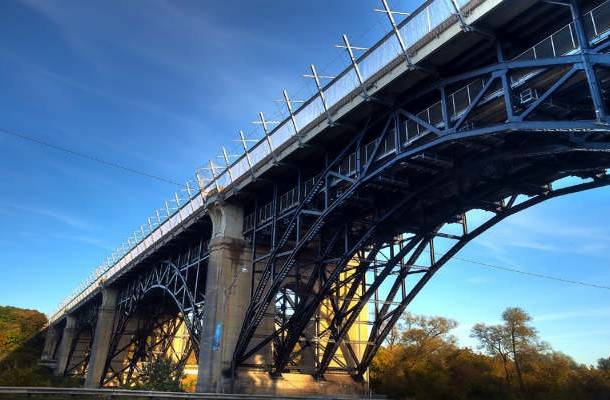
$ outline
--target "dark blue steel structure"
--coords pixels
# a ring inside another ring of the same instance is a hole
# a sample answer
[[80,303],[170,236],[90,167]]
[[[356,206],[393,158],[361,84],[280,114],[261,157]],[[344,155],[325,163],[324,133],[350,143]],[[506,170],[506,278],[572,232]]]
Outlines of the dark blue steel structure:
[[[353,363],[340,367],[360,380],[390,330],[406,307],[439,269],[468,242],[508,216],[548,199],[609,184],[606,168],[610,167],[607,87],[610,58],[606,36],[596,36],[582,9],[591,10],[600,3],[572,0],[534,2],[533,18],[518,26],[490,31],[484,26],[462,28],[486,41],[469,50],[471,55],[445,65],[412,66],[412,71],[425,77],[414,87],[400,88],[400,83],[393,85],[393,91],[371,97],[361,111],[334,122],[327,140],[309,144],[285,167],[292,168],[292,179],[275,177],[258,183],[259,190],[253,189],[245,222],[246,237],[252,245],[253,291],[233,360],[233,372],[241,366],[260,367],[277,376],[298,369],[296,361],[305,348],[314,348],[317,356],[314,376],[323,380],[340,346],[347,348]],[[345,337],[367,304],[374,304],[374,318],[364,352],[359,356]],[[316,333],[316,340],[303,334],[324,302],[332,305],[334,315],[328,327]],[[488,221],[470,230],[465,213],[476,209],[488,211]],[[249,359],[268,345],[273,348],[273,361],[266,365],[248,364]],[[274,304],[276,309],[275,330],[261,334],[260,325]],[[552,183],[574,175],[586,181],[555,189]],[[452,243],[448,251],[439,256],[433,246],[439,238]],[[530,37],[552,37],[538,44],[513,33],[525,29]],[[558,31],[558,21],[572,21]],[[608,9],[596,11],[608,19]]]
[[[338,119],[334,113],[342,104],[335,105],[318,118],[327,119],[329,127],[306,141],[296,134],[299,147],[279,162],[272,153],[273,166],[260,174],[252,168],[242,179],[253,179],[241,189],[218,194],[222,201],[238,203],[244,210],[243,234],[251,255],[251,295],[229,369],[223,371],[226,378],[235,378],[240,368],[266,370],[275,377],[287,372],[311,374],[320,380],[337,371],[362,381],[374,356],[399,317],[436,272],[471,240],[511,215],[549,199],[610,184],[610,117],[608,113],[610,80],[610,0],[518,0],[520,15],[505,0],[494,13],[495,25],[482,19],[473,27],[463,13],[485,2],[474,0],[455,10],[451,20],[460,22],[463,33],[459,43],[442,46],[425,62],[412,64],[411,53],[423,44],[417,43],[377,74],[385,74],[405,62],[409,70],[379,90],[372,90],[375,80],[370,78],[351,94],[367,100]],[[159,354],[174,353],[180,366],[197,363],[204,327],[207,270],[213,221],[203,205],[168,235],[137,256],[131,268],[121,269],[99,287],[116,289],[118,299],[101,384],[106,386],[136,382],[141,365]],[[92,292],[91,298],[56,323],[47,357],[54,360],[61,335],[72,335],[64,374],[86,375],[96,323],[102,304],[102,293]],[[356,343],[348,334],[361,323],[362,314],[369,314],[365,340]],[[182,328],[189,336],[185,349],[173,349],[173,338]],[[485,221],[469,225],[467,214],[480,209]],[[304,368],[305,355],[314,360]],[[322,318],[322,307],[332,311]],[[266,351],[271,357],[254,357]],[[391,17],[393,30],[399,29]]]

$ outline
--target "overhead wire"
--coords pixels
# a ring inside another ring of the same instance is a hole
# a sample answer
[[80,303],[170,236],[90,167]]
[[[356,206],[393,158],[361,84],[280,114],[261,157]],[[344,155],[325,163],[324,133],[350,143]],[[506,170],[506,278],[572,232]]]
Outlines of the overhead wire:
[[105,165],[110,167],[120,169],[135,174],[160,181],[180,187],[184,187],[184,185],[173,180],[130,167],[114,162],[110,161],[66,147],[54,144],[44,140],[18,132],[0,127],[0,133],[34,143],[59,151],[63,152],[85,159]]
[[[119,169],[135,174],[178,186],[183,188],[183,185],[170,179],[122,165],[115,162],[108,161],[100,158],[65,147],[50,143],[43,140],[4,128],[0,128],[0,133],[18,138],[50,148],[55,150],[60,151],[111,167]],[[544,279],[582,286],[606,290],[610,290],[610,286],[602,285],[588,282],[573,280],[561,277],[533,272],[525,271],[513,267],[501,266],[468,258],[453,256],[452,259],[500,271],[508,272]]]
[[573,280],[556,276],[521,270],[513,267],[501,266],[472,259],[454,256],[452,259],[469,263],[496,270],[508,272],[544,279],[582,286],[606,290],[610,290],[610,286],[602,285],[588,282]]

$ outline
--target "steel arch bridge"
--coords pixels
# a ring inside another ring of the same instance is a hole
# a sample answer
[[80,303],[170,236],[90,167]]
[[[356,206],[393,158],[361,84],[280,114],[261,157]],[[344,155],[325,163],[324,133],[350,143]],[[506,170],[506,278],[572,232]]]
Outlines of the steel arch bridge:
[[[161,355],[170,356],[181,366],[198,362],[200,391],[253,391],[269,389],[244,388],[243,381],[253,373],[266,376],[277,386],[281,376],[306,375],[316,382],[330,382],[338,376],[348,377],[350,382],[366,382],[369,365],[399,317],[440,268],[472,240],[513,214],[556,197],[605,186],[610,183],[610,124],[608,90],[610,86],[610,1],[535,1],[529,10],[525,1],[514,0],[532,15],[517,21],[506,4],[491,18],[469,26],[467,16],[486,0],[469,2],[449,20],[462,26],[464,52],[446,45],[433,54],[437,60],[412,64],[413,55],[426,46],[417,43],[374,77],[363,81],[347,98],[328,108],[320,91],[324,112],[309,125],[324,125],[323,134],[309,138],[298,136],[256,165],[247,149],[248,173],[236,179],[227,168],[232,183],[224,189],[216,180],[197,212],[169,230],[168,236],[133,258],[133,267],[115,272],[56,325],[58,331],[45,347],[45,353],[63,366],[62,373],[81,374],[93,385],[127,385],[135,383],[143,365]],[[378,78],[401,66],[408,71],[381,87]],[[342,107],[356,99],[362,103],[349,112],[341,113]],[[96,342],[101,330],[109,332],[105,347]],[[293,145],[295,149],[282,158],[277,154]]]
[[[351,140],[320,162],[324,169],[295,176],[296,185],[279,197],[274,184],[272,201],[254,206],[246,219],[246,236],[252,244],[254,274],[258,275],[231,366],[235,369],[272,342],[273,360],[266,366],[274,376],[290,371],[303,348],[316,347],[315,377],[323,378],[333,360],[361,380],[373,357],[401,313],[439,268],[468,242],[508,216],[536,204],[561,195],[606,185],[609,157],[607,101],[604,97],[610,63],[606,43],[581,49],[556,57],[506,60],[502,42],[495,39],[496,63],[443,79],[433,76],[433,83],[389,105],[381,98],[369,100],[383,105],[353,126],[342,127]],[[374,302],[375,316],[362,351],[356,351],[346,336],[371,300],[385,298]],[[285,297],[285,287],[300,288],[298,292],[291,291],[290,307],[284,307],[274,329],[266,335],[257,333],[270,305]],[[334,316],[313,341],[303,334],[324,303],[330,303]],[[484,224],[470,231],[465,213],[481,209],[491,214]],[[573,175],[592,181],[554,190],[553,183]],[[567,26],[582,43],[589,42],[580,19]],[[454,242],[440,258],[433,244],[439,238]],[[469,90],[465,107],[456,112],[456,100],[462,91]],[[457,234],[442,231],[449,225],[459,226]],[[345,362],[335,358],[342,345]],[[420,265],[425,252],[428,264]],[[520,195],[530,198],[519,203]]]

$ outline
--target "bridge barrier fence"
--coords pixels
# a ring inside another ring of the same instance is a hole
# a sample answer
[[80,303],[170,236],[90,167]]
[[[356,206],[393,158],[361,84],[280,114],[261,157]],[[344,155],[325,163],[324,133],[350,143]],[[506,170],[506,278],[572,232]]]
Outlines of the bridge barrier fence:
[[[260,395],[246,394],[202,393],[165,392],[109,388],[99,389],[77,388],[33,387],[0,387],[0,399],[8,399],[12,400],[23,399],[35,399],[63,400],[67,398],[74,399],[86,399],[97,400],[122,399],[126,400],[157,399],[161,400],[178,399],[182,399],[193,400],[197,399],[220,400],[257,399],[264,400],[278,399],[278,396],[259,394]],[[354,400],[353,396],[347,396],[335,395],[331,397],[322,397],[282,396],[281,398],[285,400],[302,400],[309,399],[332,400]],[[383,399],[386,397],[373,395],[365,397],[368,399]]]
[[[512,60],[531,60],[569,55],[579,48],[575,34],[572,22],[536,44]],[[485,83],[483,79],[478,78],[451,93],[447,97],[449,104],[449,114],[452,119],[458,119],[468,108],[477,95],[483,88]],[[587,24],[592,28],[587,31],[591,42],[594,42],[604,35],[610,34],[610,1],[607,1],[585,15],[585,21],[591,21]],[[428,129],[408,119],[400,133],[401,146],[406,147],[415,140],[431,132]],[[441,101],[433,104],[416,115],[424,121],[438,128],[442,128],[444,124],[442,116]],[[511,76],[511,86],[516,87],[543,70],[536,70],[517,70]],[[280,212],[289,209],[297,204],[296,188],[292,188],[280,197]],[[339,166],[337,172],[345,176],[353,176],[356,172],[355,152]],[[396,150],[396,146],[392,135],[388,135],[385,142],[381,146],[377,159],[382,159]],[[271,208],[273,203],[269,203],[260,208],[257,223],[262,224],[268,221],[272,216]],[[375,141],[365,145],[362,156],[365,164],[369,158],[369,154],[375,146]],[[254,214],[245,217],[245,230],[252,229],[254,225]],[[500,86],[499,90],[492,91],[485,99],[489,99],[503,93]]]
[[[155,211],[145,224],[112,253],[73,293],[61,303],[49,319],[49,324],[54,322],[96,291],[103,282],[121,270],[191,215],[203,207],[206,195],[213,190],[222,191],[249,172],[289,140],[306,129],[310,124],[356,91],[362,89],[355,68],[352,64],[332,80],[294,112],[294,125],[292,118],[288,117],[230,164],[217,173],[212,162],[209,169],[197,169],[198,190],[192,189],[187,181],[184,192],[187,196],[175,194],[171,208],[166,201],[164,208]],[[400,57],[409,57],[412,50],[419,42],[454,15],[459,15],[464,8],[475,0],[427,0],[415,11],[398,24],[398,31],[408,53],[403,55],[398,37],[390,32],[355,61],[366,87],[377,74]],[[520,55],[517,59],[528,60],[568,54],[578,48],[572,22]],[[585,28],[592,42],[610,30],[610,0],[599,5],[584,16]],[[454,116],[466,110],[474,96],[483,85],[481,80],[476,80],[450,95],[450,110]],[[417,114],[424,120],[434,125],[440,122],[440,103],[436,103]],[[287,194],[282,206],[286,209],[293,205],[297,196]],[[413,140],[409,136],[409,129],[415,129],[414,134],[420,137],[422,127],[412,125],[406,129],[406,141]],[[525,79],[531,71],[515,73],[511,78],[513,82]],[[246,228],[253,220],[253,216],[246,216]],[[201,177],[202,172],[209,177]]]
[[[260,140],[233,163],[222,170],[220,174],[216,176],[214,164],[208,171],[212,179],[203,180],[197,175],[201,192],[191,197],[195,199],[215,189],[221,191],[248,172],[251,167],[259,163],[329,109],[346,97],[360,86],[355,69],[351,65],[324,87],[321,94],[316,94],[302,105],[294,114],[295,128],[290,117],[281,122],[267,137]],[[102,281],[122,269],[146,249],[161,238],[168,229],[167,222],[180,212],[170,213],[166,203],[166,213],[156,212],[152,219],[158,227],[154,230],[149,217],[148,224],[148,235],[144,235],[145,230],[141,229],[141,238],[130,239],[116,250],[104,264],[94,270],[93,274],[78,287],[74,294],[63,301],[49,319],[50,323],[60,318],[63,313],[77,305],[99,287]],[[453,15],[462,6],[471,0],[428,0],[412,14],[399,24],[399,31],[407,48],[416,43]],[[369,79],[402,54],[397,37],[389,33],[356,61],[364,79]]]

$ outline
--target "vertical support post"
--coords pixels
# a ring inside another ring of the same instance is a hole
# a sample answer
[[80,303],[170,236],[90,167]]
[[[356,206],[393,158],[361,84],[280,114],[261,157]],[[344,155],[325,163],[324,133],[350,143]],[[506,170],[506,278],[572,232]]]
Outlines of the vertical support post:
[[409,69],[413,69],[414,67],[409,55],[405,44],[401,34],[394,18],[394,14],[408,15],[410,14],[392,11],[388,4],[387,0],[381,0],[383,5],[384,9],[380,11],[386,14],[391,25],[393,31],[399,43],[400,48]]
[[229,176],[231,183],[233,183],[233,177],[230,168],[230,163],[228,154],[225,147],[224,146],[222,147],[223,157],[225,162],[226,168],[226,170]]
[[66,320],[66,324],[64,328],[61,341],[59,345],[57,357],[57,363],[55,371],[55,375],[59,376],[63,376],[66,370],[68,363],[73,342],[75,338],[76,328],[76,318],[71,315],[67,315]]
[[118,290],[110,288],[104,288],[102,291],[102,303],[99,309],[90,356],[88,368],[84,386],[87,388],[99,388],[105,373],[111,340],[114,329],[114,322],[118,297]]
[[213,160],[209,160],[210,169],[212,176],[213,181],[215,185],[217,192],[220,193],[220,188],[216,174],[215,169],[215,167],[212,161]]
[[441,96],[441,107],[442,115],[444,126],[445,131],[448,131],[451,127],[451,118],[449,110],[448,98],[447,93],[446,86],[441,86],[440,90]]
[[240,130],[239,133],[240,137],[240,141],[244,150],[245,155],[248,166],[248,168],[250,172],[252,180],[255,180],[255,175],[253,167],[253,163],[248,148],[244,134],[242,130]]
[[368,94],[364,85],[364,80],[361,74],[359,66],[356,58],[354,54],[353,50],[369,50],[361,47],[355,47],[351,45],[346,34],[343,34],[342,37],[344,45],[336,45],[337,48],[345,48],[347,51],[361,88],[363,93],[363,97],[367,99],[369,98]]
[[265,119],[263,112],[259,112],[259,121],[252,122],[255,124],[260,124],[263,128],[264,133],[266,142],[269,148],[269,153],[272,157],[274,164],[277,164],[277,158],[274,151],[272,141],[268,124],[278,124],[280,121],[269,121]]
[[570,7],[576,33],[580,47],[583,64],[588,83],[589,88],[595,111],[596,117],[599,123],[607,119],[607,113],[606,106],[603,100],[602,93],[598,78],[595,72],[593,65],[589,56],[591,51],[590,45],[585,31],[583,17],[578,0],[570,0]]
[[298,140],[299,146],[303,146],[303,142],[294,112],[293,105],[294,100],[291,100],[288,94],[287,90],[284,89],[283,92],[284,102],[288,110],[292,125]]
[[206,303],[201,332],[198,375],[196,388],[197,392],[223,392],[228,389],[231,381],[230,368],[234,351],[250,299],[250,284],[251,262],[248,245],[243,238],[243,210],[240,205],[215,202],[208,205],[209,214],[212,221],[212,237],[209,244],[209,254],[206,283]]
[[[512,88],[510,84],[508,74],[508,70],[505,70],[500,76],[503,88],[504,95],[505,105],[507,116],[507,121],[514,121],[514,110],[512,94]],[[497,59],[499,63],[503,63],[505,61],[504,58],[502,46],[500,41],[496,41],[496,47]]]
[[303,75],[309,78],[313,78],[321,101],[328,121],[329,126],[335,125],[326,102],[325,96],[322,85],[320,79],[323,77],[329,79],[333,79],[332,77],[324,76],[319,75],[316,69],[315,65],[311,64],[310,67],[312,75]]
[[41,361],[53,360],[54,354],[58,344],[57,342],[59,338],[58,332],[57,331],[57,327],[53,325],[49,325],[46,332],[45,336],[45,340],[42,354],[41,355]]
[[456,0],[449,0],[454,9],[455,13],[458,17],[459,18],[461,27],[464,32],[468,32],[470,30],[468,25],[466,22],[464,15],[461,10]]
[[[277,225],[279,210],[278,203],[277,198],[278,200],[278,187],[276,183],[273,183],[272,205],[272,209],[271,211],[272,215],[271,238],[271,249],[275,249],[277,240]],[[271,266],[271,274],[272,280],[275,280],[275,262]]]

